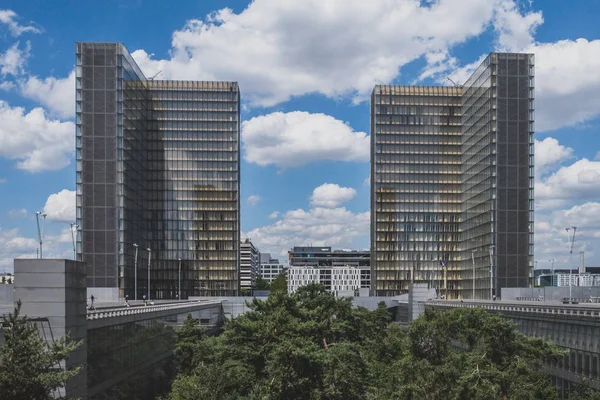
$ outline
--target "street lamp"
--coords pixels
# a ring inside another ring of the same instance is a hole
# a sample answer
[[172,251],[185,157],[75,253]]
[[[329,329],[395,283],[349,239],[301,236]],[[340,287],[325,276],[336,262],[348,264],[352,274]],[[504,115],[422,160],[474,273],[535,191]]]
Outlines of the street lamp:
[[76,223],[72,223],[70,224],[71,228],[71,232],[73,247],[74,260],[76,260],[76,251],[75,236],[73,227],[76,231],[79,227]]
[[135,249],[134,264],[134,300],[137,300],[137,268],[138,250],[138,246],[135,242],[133,245]]
[[151,249],[149,248],[145,249],[149,252],[148,265],[148,281],[147,294],[147,298],[149,302],[150,300],[150,274],[151,256]]
[[472,299],[475,300],[475,260],[474,255],[476,251],[477,250],[472,250],[472,261],[473,265],[472,276],[473,283],[472,292]]
[[[572,256],[575,239],[575,236],[577,228],[576,226],[573,226],[569,228],[565,228],[569,236],[569,240],[571,244],[570,249],[570,261],[569,280],[569,302],[573,301],[572,300]],[[569,233],[571,229],[573,230],[573,233],[572,240]]]
[[178,261],[179,261],[178,272],[178,300],[181,300],[181,258],[179,258]]
[[554,263],[555,259],[553,258],[548,261],[551,262],[551,274],[554,275]]
[[490,300],[494,299],[493,298],[493,257],[495,246],[493,244],[489,246],[490,264]]
[[[40,253],[39,258],[42,259],[43,257],[43,233],[45,222],[45,220],[47,216],[47,214],[38,211],[34,214],[36,214],[37,227],[38,231],[38,236],[40,248]],[[40,227],[39,218],[40,214],[42,216],[43,220],[41,230]]]

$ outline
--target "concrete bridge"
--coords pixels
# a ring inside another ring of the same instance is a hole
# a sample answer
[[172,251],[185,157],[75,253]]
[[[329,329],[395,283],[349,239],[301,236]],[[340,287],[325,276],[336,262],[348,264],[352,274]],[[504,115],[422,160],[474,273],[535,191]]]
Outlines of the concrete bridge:
[[585,303],[575,304],[563,304],[559,302],[519,301],[454,301],[430,300],[420,304],[424,309],[446,310],[456,308],[482,308],[488,312],[501,315],[513,321],[521,332],[529,336],[552,339],[562,349],[569,350],[569,354],[562,359],[545,366],[545,370],[559,390],[564,399],[571,386],[581,382],[581,378],[586,378],[597,391],[600,387],[600,304]]
[[71,354],[65,364],[69,367],[82,367],[82,372],[68,382],[66,386],[58,391],[57,395],[90,399],[109,399],[152,398],[164,392],[176,371],[173,364],[173,356],[176,342],[175,327],[181,326],[188,315],[198,319],[209,335],[219,328],[224,317],[222,300],[209,299],[193,301],[162,301],[152,305],[144,306],[141,301],[131,301],[128,308],[124,302],[94,302],[95,310],[89,310],[87,306],[86,268],[84,263],[68,260],[38,259],[34,260],[16,259],[15,264],[15,276],[14,293],[5,289],[0,310],[11,312],[17,299],[22,301],[22,313],[38,326],[41,336],[49,342],[69,334],[70,340],[81,341],[82,345]]

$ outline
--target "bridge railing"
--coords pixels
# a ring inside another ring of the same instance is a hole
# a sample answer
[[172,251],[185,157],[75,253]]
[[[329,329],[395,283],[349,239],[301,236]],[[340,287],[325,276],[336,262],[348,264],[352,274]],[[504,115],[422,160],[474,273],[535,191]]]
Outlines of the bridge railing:
[[94,310],[88,310],[87,315],[87,320],[91,320],[115,317],[132,315],[162,311],[167,310],[174,310],[191,308],[195,308],[202,305],[215,304],[221,303],[218,301],[214,301],[210,302],[204,301],[199,301],[195,302],[191,302],[183,304],[154,305],[138,307],[124,307],[108,309]]
[[552,305],[544,304],[532,304],[504,303],[497,302],[493,303],[465,302],[444,301],[430,300],[424,304],[430,306],[450,308],[480,308],[492,311],[532,313],[543,314],[580,316],[600,318],[600,307],[582,304],[569,306]]

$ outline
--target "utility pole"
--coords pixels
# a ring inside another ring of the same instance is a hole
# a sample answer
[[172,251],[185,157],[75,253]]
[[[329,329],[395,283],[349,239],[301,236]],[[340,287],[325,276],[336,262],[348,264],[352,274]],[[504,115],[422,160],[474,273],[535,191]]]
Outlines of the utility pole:
[[495,246],[493,244],[489,246],[490,264],[490,300],[494,299],[493,298],[493,265],[494,265],[493,261],[493,257]]
[[[45,222],[45,220],[47,216],[48,215],[37,210],[36,215],[36,219],[38,232],[39,246],[39,258],[42,259],[43,257],[43,234]],[[43,220],[42,225],[40,230],[40,227],[39,218],[40,214],[42,216]]]
[[147,298],[149,302],[150,300],[150,284],[151,280],[150,275],[151,257],[151,249],[149,248],[147,248],[148,253],[149,251],[148,266],[148,273],[147,294]]
[[474,255],[476,251],[477,250],[472,250],[472,261],[473,265],[472,274],[472,285],[473,283],[472,292],[472,299],[475,300],[475,260]]
[[569,235],[570,243],[571,241],[570,252],[570,260],[569,281],[569,302],[573,301],[572,300],[572,256],[575,239],[576,232],[577,228],[576,226],[573,226],[569,228],[565,228],[568,234],[572,228],[573,232],[572,239]]
[[133,245],[135,249],[134,264],[134,300],[137,300],[137,268],[138,250],[138,246],[135,242]]

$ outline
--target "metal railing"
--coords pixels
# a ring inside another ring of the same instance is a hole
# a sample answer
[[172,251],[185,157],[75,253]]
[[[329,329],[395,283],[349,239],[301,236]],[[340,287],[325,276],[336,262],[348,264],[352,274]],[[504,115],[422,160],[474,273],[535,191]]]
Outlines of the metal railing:
[[87,310],[87,320],[94,320],[98,319],[132,315],[156,312],[161,311],[194,308],[205,305],[213,305],[220,304],[222,301],[198,301],[182,304],[155,305],[136,307],[128,307],[124,306],[119,308],[104,309],[98,310]]
[[507,303],[496,302],[492,303],[444,301],[430,300],[424,304],[438,307],[455,308],[480,308],[491,311],[512,312],[529,313],[559,315],[580,316],[600,318],[600,307],[591,305],[590,303],[584,304],[570,305],[560,306],[562,305],[536,304],[529,304]]

